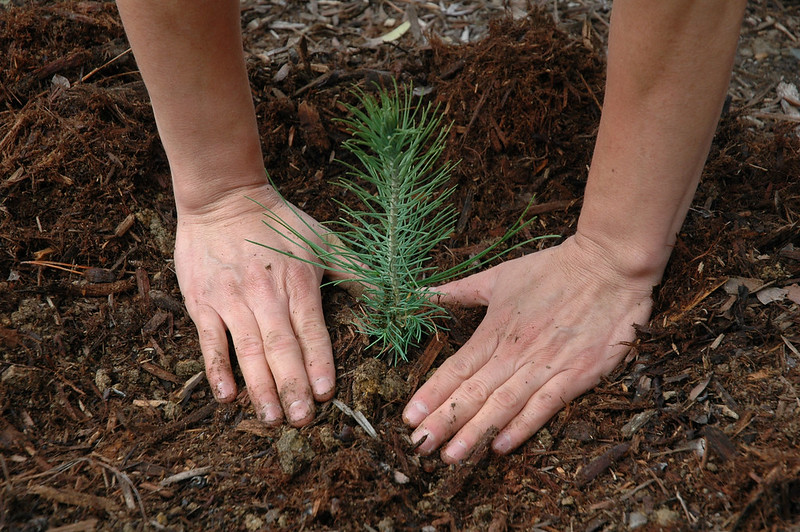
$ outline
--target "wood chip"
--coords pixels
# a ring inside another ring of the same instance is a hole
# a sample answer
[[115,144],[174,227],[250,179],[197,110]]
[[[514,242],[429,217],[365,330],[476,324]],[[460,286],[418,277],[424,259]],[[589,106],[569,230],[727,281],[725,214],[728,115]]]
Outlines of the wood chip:
[[114,236],[118,238],[123,236],[133,226],[135,219],[135,214],[131,213],[118,224],[114,231]]
[[160,379],[165,380],[171,382],[175,384],[183,384],[182,382],[176,375],[157,365],[147,361],[144,361],[139,364],[141,368]]
[[621,432],[622,436],[628,439],[630,438],[643,427],[657,414],[656,410],[650,409],[652,410],[646,410],[633,416],[633,418],[621,428]]
[[710,425],[703,428],[702,433],[706,441],[706,448],[712,451],[724,462],[734,458],[738,453],[735,444],[729,439],[727,435],[718,428]]
[[141,331],[143,336],[147,336],[153,334],[168,318],[170,313],[159,309],[143,327]]
[[786,297],[793,302],[800,305],[800,285],[796,284],[793,284],[785,288],[787,292]]
[[479,464],[488,454],[491,447],[491,443],[500,431],[497,427],[492,426],[483,435],[473,448],[471,453],[461,464],[457,466],[449,476],[445,477],[438,491],[438,495],[446,500],[450,499],[461,491],[469,477],[473,474]]
[[255,419],[244,419],[236,426],[235,431],[243,432],[264,438],[274,434],[273,430],[263,423]]
[[47,532],[92,532],[97,529],[98,519],[87,519],[70,524],[57,527],[52,527],[47,529]]
[[763,287],[765,283],[760,279],[737,277],[732,277],[726,281],[723,286],[726,293],[730,295],[738,295],[740,286],[746,287],[750,293],[756,292]]
[[91,495],[70,489],[58,489],[42,485],[29,487],[27,492],[35,494],[50,501],[73,506],[103,510],[110,514],[119,512],[123,509],[109,498]]
[[196,468],[178,473],[166,478],[159,483],[159,486],[163,487],[199,476],[204,476],[211,472],[212,468],[211,466]]
[[787,294],[787,289],[775,287],[771,287],[758,291],[756,295],[757,299],[764,305],[774,302],[779,301],[783,301]]
[[576,483],[580,486],[586,485],[608,469],[612,464],[626,454],[630,448],[630,444],[626,443],[622,443],[612,447],[601,455],[579,470],[576,476]]
[[176,401],[177,402],[181,403],[188,399],[194,390],[203,380],[205,376],[205,371],[200,371],[188,379],[178,391],[174,392],[173,396]]

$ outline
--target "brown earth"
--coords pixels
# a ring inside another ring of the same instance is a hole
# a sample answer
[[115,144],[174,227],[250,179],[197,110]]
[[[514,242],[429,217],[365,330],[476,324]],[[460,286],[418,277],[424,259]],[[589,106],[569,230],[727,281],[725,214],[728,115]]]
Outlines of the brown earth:
[[[244,393],[234,405],[216,406],[204,380],[195,330],[183,307],[171,262],[175,218],[166,161],[158,140],[150,107],[112,2],[37,2],[0,8],[0,291],[0,530],[210,529],[373,530],[797,530],[800,525],[800,152],[796,120],[773,110],[780,103],[761,91],[757,39],[798,34],[798,9],[759,3],[749,9],[737,77],[698,192],[656,300],[655,311],[624,364],[594,391],[572,402],[523,447],[505,459],[480,451],[455,468],[414,454],[399,413],[418,382],[466,340],[481,318],[480,312],[454,309],[448,333],[429,340],[396,369],[375,358],[350,321],[353,299],[336,288],[323,290],[339,376],[337,400],[363,413],[378,432],[374,439],[332,403],[320,405],[315,423],[302,429],[268,429],[256,422]],[[479,40],[457,46],[411,32],[397,42],[370,47],[352,44],[388,31],[359,3],[312,3],[318,10],[334,8],[343,31],[322,24],[277,54],[263,53],[278,24],[300,8],[244,5],[243,15],[252,85],[264,143],[266,168],[288,199],[321,220],[338,215],[333,199],[352,200],[328,182],[342,173],[340,142],[347,137],[337,122],[354,83],[364,88],[393,76],[427,90],[452,124],[447,157],[462,160],[453,178],[460,218],[456,234],[433,260],[443,267],[478,250],[508,227],[535,196],[533,232],[571,234],[577,216],[603,94],[602,27],[607,11],[574,9],[583,38],[561,31],[545,14],[494,22]],[[781,54],[788,80],[797,83],[797,63]]]

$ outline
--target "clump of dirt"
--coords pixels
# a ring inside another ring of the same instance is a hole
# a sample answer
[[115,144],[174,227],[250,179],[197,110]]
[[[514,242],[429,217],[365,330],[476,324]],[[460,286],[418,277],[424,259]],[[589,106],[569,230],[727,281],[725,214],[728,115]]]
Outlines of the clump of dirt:
[[[376,360],[348,317],[353,300],[341,290],[324,288],[325,310],[337,359],[337,399],[364,415],[379,434],[374,439],[332,403],[319,405],[316,421],[303,429],[268,428],[257,422],[244,393],[231,405],[217,405],[198,378],[199,351],[195,329],[183,310],[168,248],[175,221],[166,163],[144,91],[111,3],[57,2],[0,9],[0,43],[8,56],[0,71],[0,243],[0,529],[35,530],[72,524],[85,529],[300,529],[325,530],[567,529],[752,529],[792,527],[800,518],[798,440],[800,436],[800,311],[792,287],[799,285],[800,142],[791,128],[748,131],[731,112],[720,128],[701,186],[657,298],[654,320],[643,328],[628,361],[594,391],[572,402],[529,442],[508,458],[493,457],[484,447],[458,467],[415,454],[400,416],[404,402],[428,373],[464,343],[481,319],[481,311],[454,309],[448,330],[409,355],[413,363],[393,369]],[[460,47],[439,43],[411,51],[352,49],[315,57],[333,76],[298,67],[282,78],[252,59],[250,65],[267,169],[289,199],[320,220],[337,216],[334,199],[349,199],[328,182],[344,170],[336,160],[344,134],[336,123],[353,82],[366,89],[390,73],[427,91],[452,123],[449,157],[463,161],[454,179],[461,219],[449,251],[434,258],[440,266],[504,230],[535,194],[538,231],[569,234],[576,219],[601,100],[602,62],[594,52],[557,30],[545,15],[534,13],[525,21],[495,21],[486,40]]]

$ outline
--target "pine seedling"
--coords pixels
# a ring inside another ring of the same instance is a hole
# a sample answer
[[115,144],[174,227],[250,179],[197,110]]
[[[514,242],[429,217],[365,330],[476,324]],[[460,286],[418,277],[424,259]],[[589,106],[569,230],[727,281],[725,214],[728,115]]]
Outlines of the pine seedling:
[[[448,201],[454,190],[445,186],[456,163],[448,161],[438,165],[450,126],[443,126],[431,104],[415,106],[410,86],[400,91],[396,85],[393,94],[381,89],[376,97],[357,91],[360,107],[346,105],[352,117],[340,120],[353,136],[342,144],[358,161],[358,165],[345,163],[349,172],[335,183],[354,196],[360,206],[355,208],[338,201],[343,216],[336,223],[324,225],[332,232],[323,235],[297,215],[297,220],[313,231],[319,239],[328,243],[327,248],[303,236],[289,223],[267,210],[265,224],[295,244],[305,248],[318,258],[312,263],[325,269],[348,274],[361,286],[361,309],[355,321],[361,332],[373,339],[371,346],[377,346],[381,353],[391,353],[395,363],[407,360],[406,352],[437,329],[436,320],[446,316],[445,310],[434,302],[435,294],[431,288],[488,262],[490,254],[533,220],[523,222],[524,214],[503,237],[473,258],[439,273],[430,263],[430,253],[454,232],[457,213]],[[273,248],[269,248],[292,257],[298,256]],[[506,249],[504,253],[530,241]]]

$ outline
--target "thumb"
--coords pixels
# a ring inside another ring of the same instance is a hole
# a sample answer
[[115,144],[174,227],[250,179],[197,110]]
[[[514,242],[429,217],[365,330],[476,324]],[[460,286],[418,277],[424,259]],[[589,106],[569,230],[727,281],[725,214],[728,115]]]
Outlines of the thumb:
[[[366,288],[364,284],[356,274],[337,269],[331,269],[325,271],[325,276],[332,280],[340,282],[338,284],[356,299],[361,299]],[[330,250],[338,250],[345,251],[348,249],[338,236],[332,232],[327,232],[321,235],[322,239]],[[354,269],[367,269],[366,266],[360,263],[353,263]]]
[[471,275],[465,278],[447,283],[438,287],[432,288],[432,291],[440,295],[436,302],[442,304],[458,304],[469,307],[474,306],[487,306],[492,295],[492,291],[497,277],[497,268],[490,268],[490,269]]

